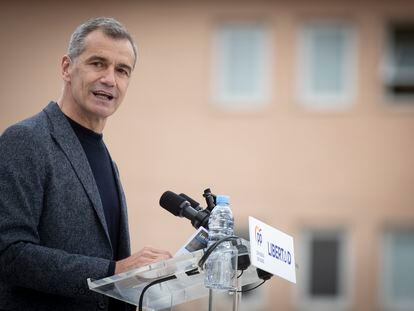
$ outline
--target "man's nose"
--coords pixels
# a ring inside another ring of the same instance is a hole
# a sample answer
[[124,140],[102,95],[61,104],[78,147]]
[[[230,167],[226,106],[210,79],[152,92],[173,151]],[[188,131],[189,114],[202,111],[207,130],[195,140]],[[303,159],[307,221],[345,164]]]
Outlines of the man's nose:
[[115,86],[116,82],[115,77],[115,69],[110,67],[108,67],[102,74],[100,81],[104,84],[111,87]]

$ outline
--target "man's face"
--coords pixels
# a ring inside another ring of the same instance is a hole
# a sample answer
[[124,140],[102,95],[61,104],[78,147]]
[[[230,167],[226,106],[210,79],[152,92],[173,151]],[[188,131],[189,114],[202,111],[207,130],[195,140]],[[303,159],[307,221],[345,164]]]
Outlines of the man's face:
[[104,120],[115,112],[121,103],[125,95],[133,68],[134,64],[134,53],[131,43],[126,39],[113,39],[107,36],[101,30],[97,30],[90,33],[85,39],[85,49],[75,60],[71,60],[69,57],[65,56],[62,63],[63,73],[64,78],[69,88],[69,101],[72,107],[81,118],[92,120]]

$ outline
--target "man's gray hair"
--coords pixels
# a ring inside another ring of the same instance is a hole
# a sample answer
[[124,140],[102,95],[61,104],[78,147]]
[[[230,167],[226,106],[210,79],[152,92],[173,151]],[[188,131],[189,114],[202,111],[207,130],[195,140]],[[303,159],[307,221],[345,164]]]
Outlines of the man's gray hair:
[[119,22],[113,18],[105,17],[98,17],[89,20],[77,27],[71,36],[68,49],[68,56],[73,60],[77,58],[85,49],[85,39],[87,35],[96,30],[102,30],[105,35],[113,39],[128,39],[132,46],[135,58],[134,61],[134,68],[137,58],[137,50],[136,46],[132,37],[124,26]]

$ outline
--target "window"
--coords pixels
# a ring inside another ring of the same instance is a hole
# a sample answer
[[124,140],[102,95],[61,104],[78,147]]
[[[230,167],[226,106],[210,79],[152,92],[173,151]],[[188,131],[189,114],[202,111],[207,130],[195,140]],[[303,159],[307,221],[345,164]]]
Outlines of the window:
[[384,77],[387,94],[396,99],[414,98],[414,23],[409,24],[394,24],[390,26],[388,36],[388,54],[384,70]]
[[312,22],[304,25],[299,37],[298,66],[297,74],[299,85],[299,100],[308,107],[312,108],[333,109],[343,108],[349,106],[353,101],[355,94],[357,73],[357,69],[355,33],[353,27],[345,23],[321,21],[319,22]]
[[267,35],[264,25],[257,23],[231,23],[220,26],[216,34],[214,49],[214,56],[213,87],[214,101],[223,107],[232,108],[257,108],[263,106],[268,99],[269,61],[268,55],[269,51]]
[[403,229],[389,230],[385,232],[383,242],[383,249],[381,256],[383,260],[383,264],[381,268],[382,272],[382,280],[383,302],[386,310],[393,310],[397,311],[410,310],[414,310],[414,228],[412,229]]
[[345,232],[341,230],[308,230],[302,234],[301,245],[300,249],[301,253],[302,262],[299,262],[300,267],[298,271],[298,288],[299,292],[298,301],[300,310],[345,310],[349,307],[350,299],[350,278],[349,274],[350,266],[350,257],[348,245]]

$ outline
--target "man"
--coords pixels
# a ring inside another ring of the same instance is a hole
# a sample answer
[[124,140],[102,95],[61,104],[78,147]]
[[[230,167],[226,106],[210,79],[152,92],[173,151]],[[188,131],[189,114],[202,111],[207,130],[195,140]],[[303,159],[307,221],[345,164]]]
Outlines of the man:
[[135,45],[130,35],[120,23],[111,18],[97,18],[80,25],[72,35],[67,55],[63,56],[61,66],[64,85],[61,97],[56,103],[52,102],[40,113],[7,129],[0,138],[0,310],[128,310],[131,306],[121,305],[116,301],[90,291],[87,286],[87,278],[99,279],[160,260],[172,257],[168,252],[148,247],[131,256],[130,251],[126,205],[116,165],[111,159],[102,139],[102,134],[107,118],[115,112],[123,100],[137,57]]

